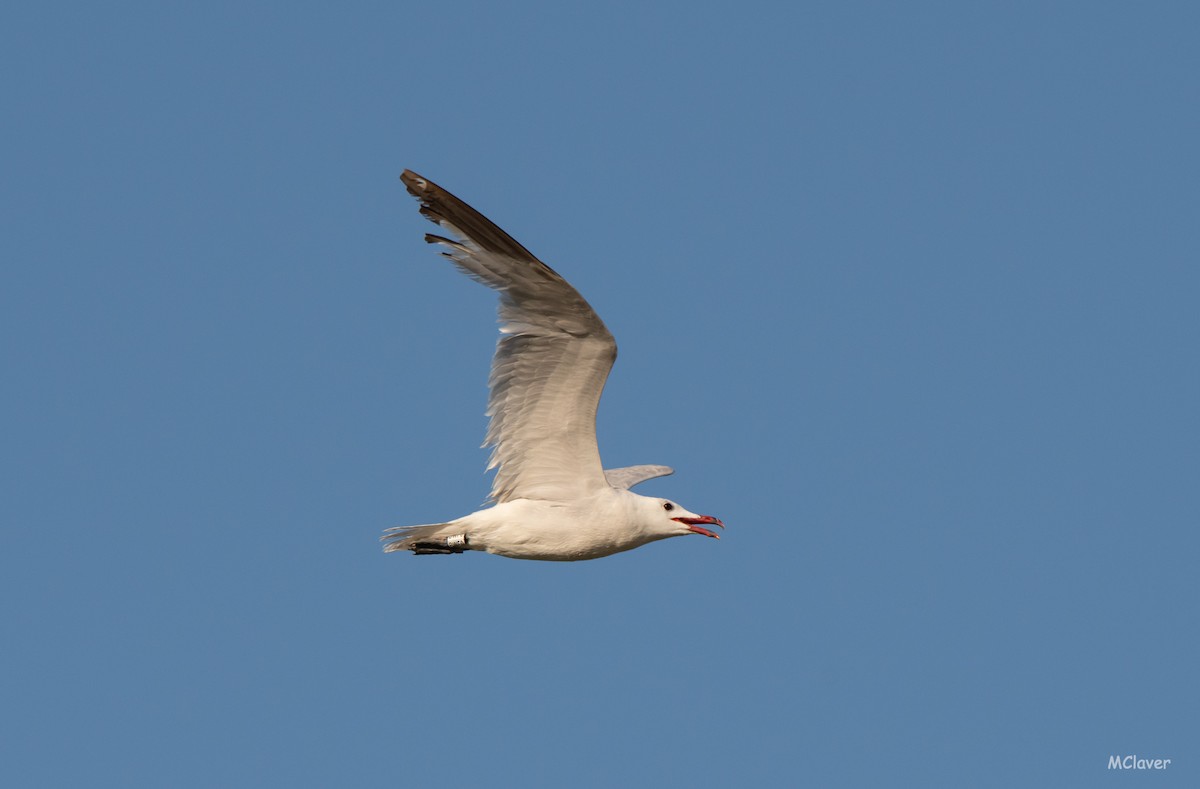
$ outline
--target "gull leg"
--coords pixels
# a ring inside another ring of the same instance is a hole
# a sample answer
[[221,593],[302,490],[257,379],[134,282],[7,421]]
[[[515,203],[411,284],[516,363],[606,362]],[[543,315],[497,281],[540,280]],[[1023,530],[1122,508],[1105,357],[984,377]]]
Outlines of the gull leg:
[[410,545],[410,550],[416,555],[432,555],[461,554],[470,548],[466,534],[459,534],[440,539],[415,542]]

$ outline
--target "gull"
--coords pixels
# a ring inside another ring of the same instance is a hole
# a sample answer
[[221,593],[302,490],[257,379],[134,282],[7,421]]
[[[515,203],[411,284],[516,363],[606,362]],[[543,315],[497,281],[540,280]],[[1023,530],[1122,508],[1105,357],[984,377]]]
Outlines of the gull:
[[597,444],[595,418],[602,390],[617,353],[615,340],[595,311],[567,281],[475,209],[426,178],[406,169],[400,177],[410,194],[420,200],[420,213],[453,237],[425,234],[426,242],[444,247],[442,253],[469,277],[499,292],[500,333],[489,377],[490,395],[486,413],[490,418],[484,446],[493,448],[487,469],[496,469],[488,507],[449,522],[389,528],[382,538],[385,552],[409,550],[418,555],[457,554],[472,550],[518,559],[565,561],[596,559],[670,537],[696,534],[719,539],[706,525],[725,526],[718,518],[692,513],[673,501],[635,494],[629,490],[640,482],[674,473],[667,465],[643,465],[603,470]]

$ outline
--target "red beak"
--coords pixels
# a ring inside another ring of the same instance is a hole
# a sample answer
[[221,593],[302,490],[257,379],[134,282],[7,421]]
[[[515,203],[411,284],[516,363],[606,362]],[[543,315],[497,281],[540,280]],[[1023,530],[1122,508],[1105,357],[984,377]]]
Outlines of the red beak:
[[695,517],[680,517],[672,519],[688,526],[689,531],[706,536],[719,539],[719,535],[707,529],[701,527],[700,524],[704,524],[715,525],[723,529],[724,525],[719,519],[711,516],[702,515]]

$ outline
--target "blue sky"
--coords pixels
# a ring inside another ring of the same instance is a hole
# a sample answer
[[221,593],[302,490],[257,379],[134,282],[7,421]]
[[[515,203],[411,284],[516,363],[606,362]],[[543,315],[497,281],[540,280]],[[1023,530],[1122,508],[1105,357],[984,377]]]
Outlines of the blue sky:
[[[1185,3],[453,4],[70,4],[8,4],[0,13],[2,336],[0,782],[7,786],[983,786],[1196,785],[1198,772],[1200,345],[1199,12]],[[380,554],[382,528],[462,516],[484,500],[486,369],[495,340],[494,299],[421,243],[427,227],[397,179],[409,166],[481,209],[578,287],[615,333],[622,351],[601,407],[599,433],[606,464],[667,463],[678,473],[641,488],[726,520],[724,540],[674,539],[599,561],[570,564]],[[1109,755],[1172,758],[1166,773],[1115,776]]]

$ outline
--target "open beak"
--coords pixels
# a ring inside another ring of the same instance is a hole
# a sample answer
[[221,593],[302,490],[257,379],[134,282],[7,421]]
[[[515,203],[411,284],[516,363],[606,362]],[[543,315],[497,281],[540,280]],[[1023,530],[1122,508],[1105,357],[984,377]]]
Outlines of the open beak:
[[714,538],[719,539],[719,535],[708,529],[702,527],[700,524],[715,525],[723,529],[725,525],[718,519],[711,516],[702,515],[694,517],[680,517],[672,519],[686,525],[691,532]]

